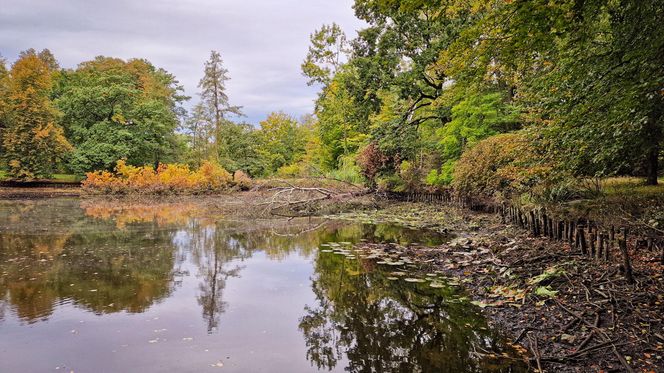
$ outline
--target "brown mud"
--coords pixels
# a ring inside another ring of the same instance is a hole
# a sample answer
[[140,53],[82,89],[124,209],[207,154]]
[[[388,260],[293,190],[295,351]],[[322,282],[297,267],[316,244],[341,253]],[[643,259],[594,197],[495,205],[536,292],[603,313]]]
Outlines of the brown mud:
[[501,223],[500,215],[473,212],[448,206],[399,202],[389,203],[384,209],[371,212],[344,214],[344,218],[371,221],[392,221],[411,226],[449,232],[458,236],[452,242],[436,247],[363,244],[364,248],[407,257],[423,265],[422,271],[440,273],[465,287],[475,303],[482,308],[492,324],[506,332],[515,346],[523,351],[533,371],[560,372],[664,372],[664,323],[662,319],[664,308],[664,278],[658,252],[635,248],[635,242],[628,243],[636,284],[628,284],[617,257],[607,262],[590,259],[568,244],[540,237],[535,238],[523,229]]

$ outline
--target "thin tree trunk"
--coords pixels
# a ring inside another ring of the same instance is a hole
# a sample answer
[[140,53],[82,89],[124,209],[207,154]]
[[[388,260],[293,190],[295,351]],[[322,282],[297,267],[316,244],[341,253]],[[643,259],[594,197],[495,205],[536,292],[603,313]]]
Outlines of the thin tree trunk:
[[659,156],[659,147],[657,143],[648,153],[647,158],[647,178],[646,183],[649,185],[658,185],[658,172],[659,164],[658,160]]
[[658,180],[659,162],[658,162],[662,132],[660,125],[662,114],[660,107],[660,102],[657,102],[646,126],[646,134],[648,137],[647,143],[646,164],[646,183],[649,185],[658,185]]

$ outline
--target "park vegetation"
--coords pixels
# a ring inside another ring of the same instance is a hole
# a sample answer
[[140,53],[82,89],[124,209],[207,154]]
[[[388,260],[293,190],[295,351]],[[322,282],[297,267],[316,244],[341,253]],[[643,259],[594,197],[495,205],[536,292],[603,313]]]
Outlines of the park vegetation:
[[282,177],[329,177],[388,191],[430,191],[453,190],[460,194],[501,199],[527,198],[537,201],[564,201],[582,196],[589,180],[618,176],[639,177],[645,184],[656,185],[661,167],[664,114],[664,10],[658,0],[589,1],[355,0],[354,13],[367,24],[351,38],[337,24],[325,25],[310,35],[311,45],[300,68],[310,84],[320,88],[313,114],[297,119],[284,112],[273,112],[256,126],[243,122],[242,107],[232,104],[225,89],[230,76],[218,52],[212,51],[199,84],[198,102],[187,112],[182,106],[188,99],[175,76],[143,59],[94,58],[71,69],[62,69],[49,51],[25,50],[9,68],[0,63],[0,124],[3,167],[12,178],[44,178],[56,173],[89,174],[91,186],[113,173],[124,175],[117,162],[161,175],[162,171],[180,169],[197,176],[201,168],[210,167],[232,173],[239,171],[251,178]]
[[160,163],[156,170],[150,166],[144,166],[138,167],[129,165],[123,160],[118,160],[114,173],[105,170],[87,173],[86,178],[82,183],[83,187],[93,193],[114,194],[131,194],[135,193],[162,194],[186,193],[197,194],[225,191],[232,188],[246,190],[251,187],[252,181],[243,171],[238,170],[231,174],[216,163],[204,161],[198,169],[192,171],[188,165],[178,164],[166,164]]
[[658,1],[451,1],[419,0],[403,2],[383,0],[356,0],[355,14],[369,25],[349,41],[337,25],[325,26],[311,35],[312,45],[302,68],[312,84],[322,86],[316,107],[324,164],[331,168],[355,163],[369,185],[396,191],[417,191],[453,188],[457,193],[515,199],[525,195],[535,199],[559,201],[578,197],[586,180],[619,175],[641,176],[646,184],[655,185],[660,168],[664,95],[664,35],[661,30],[664,11]]

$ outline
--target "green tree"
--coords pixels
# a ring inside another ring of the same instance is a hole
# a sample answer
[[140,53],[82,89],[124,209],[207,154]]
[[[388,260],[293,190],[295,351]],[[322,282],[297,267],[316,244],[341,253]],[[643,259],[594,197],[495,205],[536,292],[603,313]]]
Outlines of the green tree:
[[0,138],[2,137],[2,133],[7,125],[9,104],[10,81],[9,76],[9,72],[6,66],[6,60],[0,56]]
[[445,126],[438,129],[436,134],[439,139],[437,146],[443,162],[441,170],[433,169],[426,179],[429,184],[449,184],[452,180],[454,165],[464,151],[475,145],[478,141],[497,134],[514,131],[520,128],[519,113],[518,109],[506,100],[501,92],[469,94],[460,102],[452,108],[452,120]]
[[301,65],[302,74],[309,78],[308,85],[319,84],[328,85],[336,72],[342,65],[350,51],[349,45],[345,34],[338,24],[333,23],[330,25],[324,25],[309,36],[311,44],[309,47],[307,55],[304,61]]
[[[534,1],[493,1],[475,9],[484,14],[441,56],[438,66],[453,72],[457,80],[485,83],[500,78],[510,85],[515,97],[534,124],[542,124],[541,132],[550,139],[550,157],[558,159],[561,166],[580,176],[602,176],[615,174],[638,173],[647,176],[648,183],[657,184],[658,159],[664,131],[662,115],[664,76],[664,35],[661,31],[664,14],[660,1],[583,1],[565,0],[548,2]],[[461,8],[474,9],[472,4],[461,4]]]
[[35,54],[27,53],[21,56],[12,66],[9,76],[8,98],[7,103],[6,127],[2,134],[2,140],[5,160],[9,168],[8,172],[11,177],[20,178],[28,178],[49,177],[63,156],[70,150],[71,146],[64,136],[62,128],[56,123],[59,113],[53,106],[49,97],[52,87],[52,72],[49,66]]
[[214,137],[214,128],[211,119],[207,114],[204,106],[199,102],[193,109],[182,123],[181,130],[183,130],[187,137],[188,152],[186,156],[187,163],[197,167],[205,160],[211,158],[212,146],[211,142]]
[[358,105],[352,90],[354,82],[357,78],[356,71],[350,66],[344,66],[334,77],[331,83],[323,91],[316,105],[316,114],[319,120],[319,128],[322,144],[325,149],[325,164],[328,169],[336,168],[341,157],[355,152],[368,137],[368,113],[362,105]]
[[264,176],[270,173],[271,168],[268,159],[264,158],[265,152],[261,150],[263,147],[260,131],[256,130],[253,125],[246,123],[236,123],[228,121],[222,128],[220,134],[219,157],[221,166],[230,171],[241,170],[253,177],[257,177]]
[[282,112],[275,112],[268,115],[266,119],[260,122],[260,129],[257,134],[260,144],[260,151],[269,166],[269,173],[275,173],[280,167],[294,163],[304,155],[306,138],[297,120],[290,116]]
[[67,164],[73,172],[81,173],[97,169],[112,169],[119,158],[126,158],[128,163],[136,165],[174,161],[179,155],[175,153],[181,149],[175,131],[182,113],[180,105],[187,97],[182,94],[183,90],[174,76],[162,69],[156,68],[146,60],[135,59],[127,61],[106,57],[98,57],[94,60],[81,63],[76,70],[64,72],[61,77],[55,103],[64,114],[62,120],[68,138],[76,147]]

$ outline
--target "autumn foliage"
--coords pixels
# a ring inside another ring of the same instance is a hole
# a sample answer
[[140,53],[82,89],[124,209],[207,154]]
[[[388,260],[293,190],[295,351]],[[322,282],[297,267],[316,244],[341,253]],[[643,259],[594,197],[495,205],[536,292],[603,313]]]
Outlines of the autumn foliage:
[[251,179],[245,174],[241,172],[236,172],[235,177],[216,163],[205,160],[197,170],[191,170],[188,165],[176,164],[160,164],[156,170],[150,166],[143,166],[139,167],[126,164],[125,160],[118,160],[114,173],[107,171],[98,171],[87,173],[82,185],[88,192],[103,194],[197,194],[219,192],[234,188],[247,189],[251,187]]
[[465,195],[507,198],[517,196],[523,193],[542,193],[541,188],[551,188],[556,180],[553,167],[541,161],[537,161],[540,157],[531,140],[525,135],[521,133],[510,133],[493,136],[481,141],[464,153],[456,164],[454,172],[452,185],[457,192]]
[[362,174],[367,180],[371,184],[375,183],[376,178],[382,170],[386,168],[390,158],[381,151],[377,144],[371,143],[361,149],[357,157],[357,163],[359,166]]
[[10,74],[10,81],[6,105],[8,110],[6,127],[2,135],[2,145],[4,149],[4,159],[8,166],[8,172],[11,177],[20,178],[31,178],[48,177],[53,173],[55,164],[70,150],[71,146],[65,137],[63,130],[56,122],[59,113],[52,105],[48,96],[52,83],[52,72],[47,64],[37,56],[33,54],[28,54],[17,61],[12,67]]

